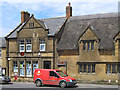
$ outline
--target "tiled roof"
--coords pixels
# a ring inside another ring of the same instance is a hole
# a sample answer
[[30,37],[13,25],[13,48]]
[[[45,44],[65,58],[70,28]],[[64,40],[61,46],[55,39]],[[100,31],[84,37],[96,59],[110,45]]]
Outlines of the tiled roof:
[[5,48],[6,46],[6,41],[4,37],[0,37],[0,48]]
[[94,29],[92,29],[95,34],[100,40],[99,45],[99,49],[113,49],[113,40],[114,36],[118,33],[119,29],[118,31],[118,14],[116,13],[110,13],[106,14],[102,14],[92,15],[76,16],[70,17],[67,22],[65,26],[65,28],[61,37],[61,40],[58,42],[57,47],[58,50],[63,50],[78,49],[78,40],[80,36],[84,33],[87,27],[91,26]]

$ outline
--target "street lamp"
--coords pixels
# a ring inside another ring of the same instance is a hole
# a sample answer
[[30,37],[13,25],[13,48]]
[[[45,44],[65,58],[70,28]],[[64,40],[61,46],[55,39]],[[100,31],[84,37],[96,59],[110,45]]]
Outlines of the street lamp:
[[40,50],[38,54],[40,58],[40,67],[42,70],[42,64],[41,55]]

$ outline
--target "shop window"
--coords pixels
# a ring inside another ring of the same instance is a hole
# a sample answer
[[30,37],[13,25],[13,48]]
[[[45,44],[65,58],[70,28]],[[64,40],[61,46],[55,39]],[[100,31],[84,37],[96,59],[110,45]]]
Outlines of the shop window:
[[29,28],[34,28],[34,23],[29,23]]
[[2,51],[0,47],[0,59],[2,56]]
[[31,76],[31,61],[26,61],[26,76]]
[[95,64],[79,64],[79,72],[82,73],[95,73]]
[[40,41],[40,51],[45,51],[45,40],[43,39],[41,40]]
[[13,72],[18,72],[18,66],[17,61],[13,61]]
[[111,73],[111,65],[109,63],[107,66],[107,73]]
[[19,48],[20,52],[24,52],[25,50],[25,45],[24,40],[20,40],[19,43]]
[[24,61],[20,61],[20,76],[24,76],[25,74],[25,70]]
[[6,68],[2,68],[2,75],[6,75]]
[[38,61],[33,61],[33,76],[34,74],[35,69],[38,69]]
[[2,70],[0,65],[0,77],[2,74]]
[[31,40],[26,40],[26,52],[31,52],[32,50]]

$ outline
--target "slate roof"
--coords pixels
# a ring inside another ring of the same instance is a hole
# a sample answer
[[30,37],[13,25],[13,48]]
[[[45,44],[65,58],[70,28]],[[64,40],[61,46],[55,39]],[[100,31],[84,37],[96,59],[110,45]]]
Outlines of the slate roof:
[[49,29],[49,35],[53,35],[57,32],[59,31],[63,24],[66,20],[66,17],[59,17],[57,18],[44,19],[39,19],[39,21],[43,21],[44,23],[45,28],[46,26],[46,29]]
[[[37,19],[42,26],[44,27],[42,28],[49,29],[49,34],[47,35],[53,35],[58,32],[60,28],[61,28],[63,24],[66,20],[66,17],[59,17],[55,18],[43,19]],[[9,38],[16,38],[17,36],[17,32],[20,31],[20,30],[24,25],[26,22],[22,23],[21,23],[6,37]]]
[[6,41],[4,37],[0,37],[0,48],[5,48],[6,46]]
[[61,37],[61,40],[58,42],[57,47],[58,50],[67,50],[78,49],[78,41],[79,37],[83,34],[88,27],[91,26],[92,28],[93,33],[95,33],[95,34],[100,41],[99,44],[99,49],[113,49],[113,40],[114,36],[118,33],[119,29],[118,31],[118,14],[116,13],[109,13],[107,14],[100,14],[92,15],[76,16],[70,17],[67,22],[65,26],[65,28]]

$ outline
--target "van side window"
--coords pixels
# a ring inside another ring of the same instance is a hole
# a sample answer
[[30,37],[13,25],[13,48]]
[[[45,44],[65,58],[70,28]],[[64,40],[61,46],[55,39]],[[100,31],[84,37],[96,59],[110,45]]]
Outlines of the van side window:
[[57,77],[59,76],[53,71],[50,71],[50,76]]

